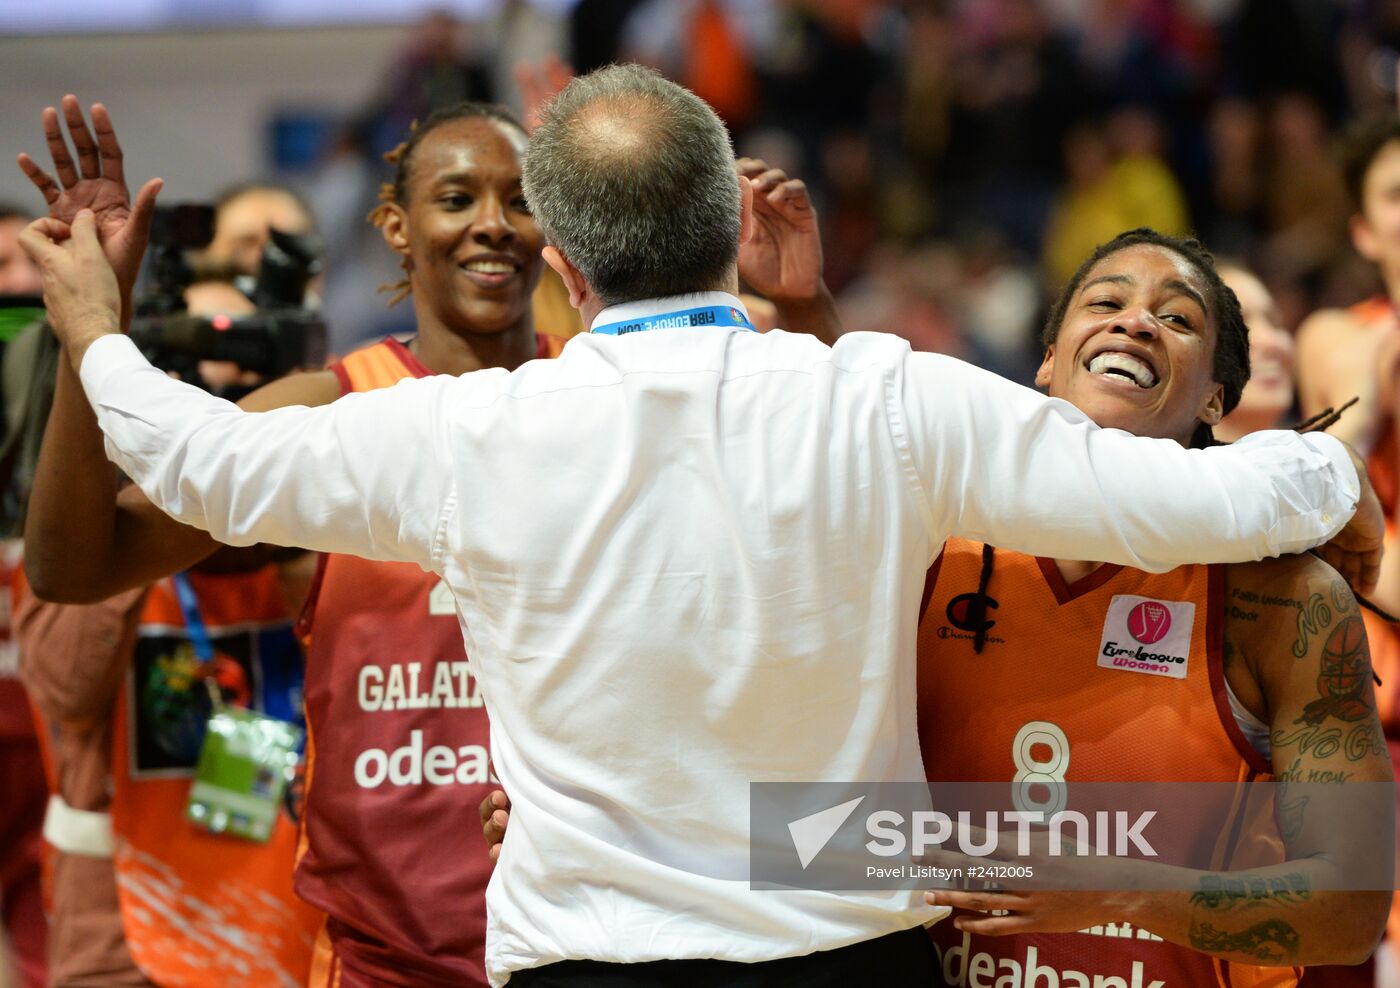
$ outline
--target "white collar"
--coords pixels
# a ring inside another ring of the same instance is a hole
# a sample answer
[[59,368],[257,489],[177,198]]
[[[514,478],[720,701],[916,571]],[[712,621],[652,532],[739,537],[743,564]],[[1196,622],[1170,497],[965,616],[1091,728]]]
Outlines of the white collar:
[[609,306],[599,312],[590,325],[603,326],[649,318],[677,311],[718,306],[735,308],[749,320],[748,311],[741,300],[735,296],[725,292],[712,291],[685,294],[627,302]]

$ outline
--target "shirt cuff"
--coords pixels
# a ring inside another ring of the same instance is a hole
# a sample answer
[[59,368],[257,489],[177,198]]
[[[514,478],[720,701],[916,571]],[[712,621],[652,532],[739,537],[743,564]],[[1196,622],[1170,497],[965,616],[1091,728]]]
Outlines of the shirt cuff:
[[1269,534],[1271,544],[1281,554],[1303,551],[1328,541],[1343,529],[1354,513],[1360,498],[1361,484],[1348,450],[1341,441],[1325,433],[1307,433],[1299,437],[1310,449],[1326,458],[1328,482],[1321,507],[1316,510],[1281,519]]
[[131,339],[123,334],[108,334],[90,344],[83,356],[79,375],[84,391],[95,405],[106,381],[113,375],[129,369],[151,366]]
[[1332,471],[1339,486],[1339,501],[1344,502],[1344,510],[1348,517],[1355,509],[1360,499],[1361,485],[1352,458],[1345,444],[1335,437],[1323,432],[1303,434],[1301,438],[1319,452],[1327,456],[1332,462]]

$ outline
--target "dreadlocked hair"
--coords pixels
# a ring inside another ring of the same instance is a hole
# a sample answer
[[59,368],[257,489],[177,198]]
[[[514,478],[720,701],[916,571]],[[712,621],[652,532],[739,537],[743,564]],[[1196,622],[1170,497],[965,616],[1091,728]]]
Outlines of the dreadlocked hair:
[[[382,229],[390,213],[390,205],[406,205],[413,153],[426,136],[442,125],[458,120],[481,119],[506,125],[517,129],[522,135],[529,136],[519,120],[507,109],[497,105],[471,101],[465,101],[434,111],[421,124],[415,120],[410,126],[409,138],[382,156],[394,169],[393,179],[381,183],[378,195],[379,204],[368,213],[367,220],[377,229]],[[412,292],[409,276],[412,269],[411,258],[405,257],[399,262],[405,276],[398,282],[380,286],[380,292],[393,292],[388,305],[393,306],[407,298]]]
[[981,654],[985,646],[989,625],[986,619],[987,611],[987,597],[990,581],[993,573],[995,548],[989,544],[984,544],[982,551],[982,563],[979,575],[977,594],[970,603],[968,611],[969,620],[976,626],[974,638],[974,653]]
[[[1101,245],[1082,263],[1055,301],[1042,333],[1042,345],[1047,348],[1055,343],[1072,300],[1093,268],[1106,258],[1135,246],[1152,246],[1168,250],[1185,260],[1201,277],[1206,284],[1207,315],[1216,322],[1217,332],[1213,358],[1212,378],[1223,386],[1223,413],[1228,414],[1236,407],[1250,375],[1248,332],[1237,298],[1218,273],[1214,256],[1197,239],[1173,237],[1144,227],[1128,231]],[[1192,437],[1191,448],[1203,448],[1216,444],[1210,425],[1200,423]]]

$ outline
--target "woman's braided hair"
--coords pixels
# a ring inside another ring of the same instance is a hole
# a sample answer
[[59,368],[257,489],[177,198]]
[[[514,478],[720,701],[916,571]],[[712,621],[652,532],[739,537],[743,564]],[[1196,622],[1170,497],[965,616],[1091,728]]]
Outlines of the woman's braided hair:
[[[389,205],[405,205],[408,198],[408,186],[413,153],[426,136],[442,125],[458,120],[481,119],[495,122],[515,128],[528,137],[525,127],[508,109],[497,105],[478,102],[466,101],[434,111],[420,125],[416,120],[410,127],[409,138],[384,154],[384,160],[395,168],[393,179],[382,183],[378,194],[379,204],[369,212],[367,219],[377,229],[381,229],[390,214]],[[411,295],[411,259],[405,256],[400,262],[405,276],[398,282],[381,286],[380,291],[395,292],[388,303],[391,307]]]
[[[1099,246],[1080,266],[1055,301],[1042,334],[1042,344],[1047,348],[1056,341],[1071,301],[1092,269],[1104,259],[1127,249],[1138,246],[1154,246],[1170,251],[1182,258],[1199,274],[1206,285],[1206,296],[1209,312],[1217,327],[1212,376],[1223,388],[1223,411],[1226,415],[1235,408],[1250,374],[1248,332],[1237,297],[1219,276],[1213,255],[1196,239],[1167,236],[1149,228],[1139,228],[1126,232]],[[1212,445],[1214,440],[1210,426],[1200,423],[1190,445],[1196,448]]]
[[[1105,258],[1133,246],[1148,245],[1170,250],[1186,260],[1207,283],[1207,300],[1217,324],[1217,337],[1212,378],[1224,387],[1223,411],[1227,414],[1235,408],[1250,375],[1248,333],[1237,297],[1220,277],[1212,254],[1195,239],[1170,237],[1147,228],[1139,228],[1122,234],[1097,248],[1079,268],[1056,300],[1043,331],[1042,342],[1047,347],[1055,342],[1071,301],[1092,268]],[[977,599],[972,603],[982,607],[972,618],[981,629],[976,635],[975,648],[979,653],[985,640],[985,605],[980,598],[987,592],[994,566],[994,549],[986,546]],[[1358,400],[1354,398],[1339,407],[1325,409],[1294,427],[1304,433],[1325,430],[1335,423]],[[1192,437],[1191,448],[1205,448],[1219,444],[1208,425],[1200,423]],[[1353,589],[1358,604],[1392,623],[1400,623],[1396,618]]]

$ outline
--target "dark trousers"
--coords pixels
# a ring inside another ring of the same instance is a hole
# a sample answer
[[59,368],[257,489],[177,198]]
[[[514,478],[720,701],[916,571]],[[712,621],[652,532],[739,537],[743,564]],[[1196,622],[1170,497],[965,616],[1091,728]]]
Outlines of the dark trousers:
[[710,959],[653,961],[633,964],[570,960],[516,972],[510,977],[509,988],[791,988],[885,988],[939,988],[943,983],[934,949],[923,927],[916,928],[836,949],[765,962],[745,963]]

